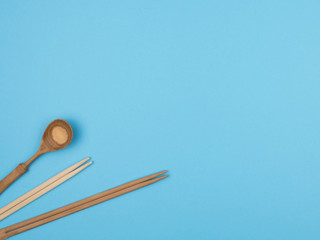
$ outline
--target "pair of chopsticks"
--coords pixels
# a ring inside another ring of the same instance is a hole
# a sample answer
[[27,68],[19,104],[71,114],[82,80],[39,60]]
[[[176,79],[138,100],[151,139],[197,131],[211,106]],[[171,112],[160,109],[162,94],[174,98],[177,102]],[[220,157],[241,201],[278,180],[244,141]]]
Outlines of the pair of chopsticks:
[[0,240],[3,240],[13,236],[29,230],[45,224],[77,212],[98,204],[119,196],[146,186],[156,182],[169,176],[164,174],[168,171],[163,171],[158,173],[154,174],[148,176],[119,186],[84,199],[65,206],[46,213],[27,220],[21,222],[7,227],[0,230]]
[[92,164],[93,161],[87,162],[90,158],[88,157],[81,161],[68,168],[55,176],[48,180],[32,190],[28,192],[12,202],[0,209],[0,221],[4,219],[20,209],[58,186],[69,179],[77,174]]

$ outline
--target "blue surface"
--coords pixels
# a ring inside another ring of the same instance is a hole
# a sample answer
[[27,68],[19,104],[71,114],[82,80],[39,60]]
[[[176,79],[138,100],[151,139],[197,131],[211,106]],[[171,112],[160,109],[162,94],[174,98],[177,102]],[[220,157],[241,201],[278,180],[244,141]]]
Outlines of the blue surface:
[[170,178],[156,184],[17,236],[11,239],[57,239],[64,240],[111,239],[115,240],[134,239],[190,239],[247,240],[320,239],[320,173],[320,67],[319,1],[98,1],[13,1],[0,1],[0,178],[4,177],[19,163],[27,160],[37,149],[44,129],[53,119],[62,118],[70,122],[75,132],[74,142],[65,150],[45,155],[36,161],[27,173],[0,197],[0,207],[88,155],[95,163],[81,174],[0,223],[1,228],[86,197],[122,183],[165,169],[169,170]]

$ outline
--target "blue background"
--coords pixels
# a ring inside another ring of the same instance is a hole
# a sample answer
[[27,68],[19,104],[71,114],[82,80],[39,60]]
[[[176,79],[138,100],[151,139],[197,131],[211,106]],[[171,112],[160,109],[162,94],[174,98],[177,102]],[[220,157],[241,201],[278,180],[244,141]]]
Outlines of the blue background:
[[104,1],[23,1],[0,1],[0,164],[0,177],[7,175],[18,163],[26,161],[37,150],[44,128],[55,118],[67,119],[74,129],[74,140],[67,149],[42,156],[30,167],[29,172],[1,195],[1,207],[86,156],[91,156],[94,164],[82,173],[0,223],[1,228],[75,201],[123,183],[165,169],[169,170],[170,177],[164,181],[17,236],[12,239],[111,239],[115,240],[134,239],[216,239],[221,240],[320,239],[320,203],[319,176],[320,160],[320,66],[320,29],[319,1]]

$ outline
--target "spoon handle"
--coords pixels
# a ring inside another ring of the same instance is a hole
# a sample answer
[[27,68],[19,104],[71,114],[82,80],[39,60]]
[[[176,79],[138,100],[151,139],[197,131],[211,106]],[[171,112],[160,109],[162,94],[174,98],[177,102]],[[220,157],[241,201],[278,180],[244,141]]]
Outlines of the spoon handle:
[[0,194],[5,190],[15,181],[25,173],[28,171],[28,167],[25,163],[21,163],[8,175],[2,180],[0,182]]
[[28,168],[32,162],[45,152],[45,149],[40,147],[40,148],[29,160],[24,163],[20,163],[12,172],[3,179],[0,182],[0,195],[4,191],[15,181],[25,173],[28,171]]

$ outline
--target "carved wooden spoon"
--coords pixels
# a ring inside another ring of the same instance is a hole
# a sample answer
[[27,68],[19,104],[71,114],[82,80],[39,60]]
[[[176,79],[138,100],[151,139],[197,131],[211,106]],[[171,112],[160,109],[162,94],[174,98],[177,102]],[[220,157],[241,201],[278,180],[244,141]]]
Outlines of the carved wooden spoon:
[[41,143],[39,149],[27,162],[19,164],[10,174],[0,181],[0,194],[10,186],[11,184],[25,173],[32,162],[41,155],[48,152],[55,151],[62,149],[69,145],[73,137],[73,132],[71,127],[69,123],[62,119],[58,119],[51,122],[47,127],[42,137]]

